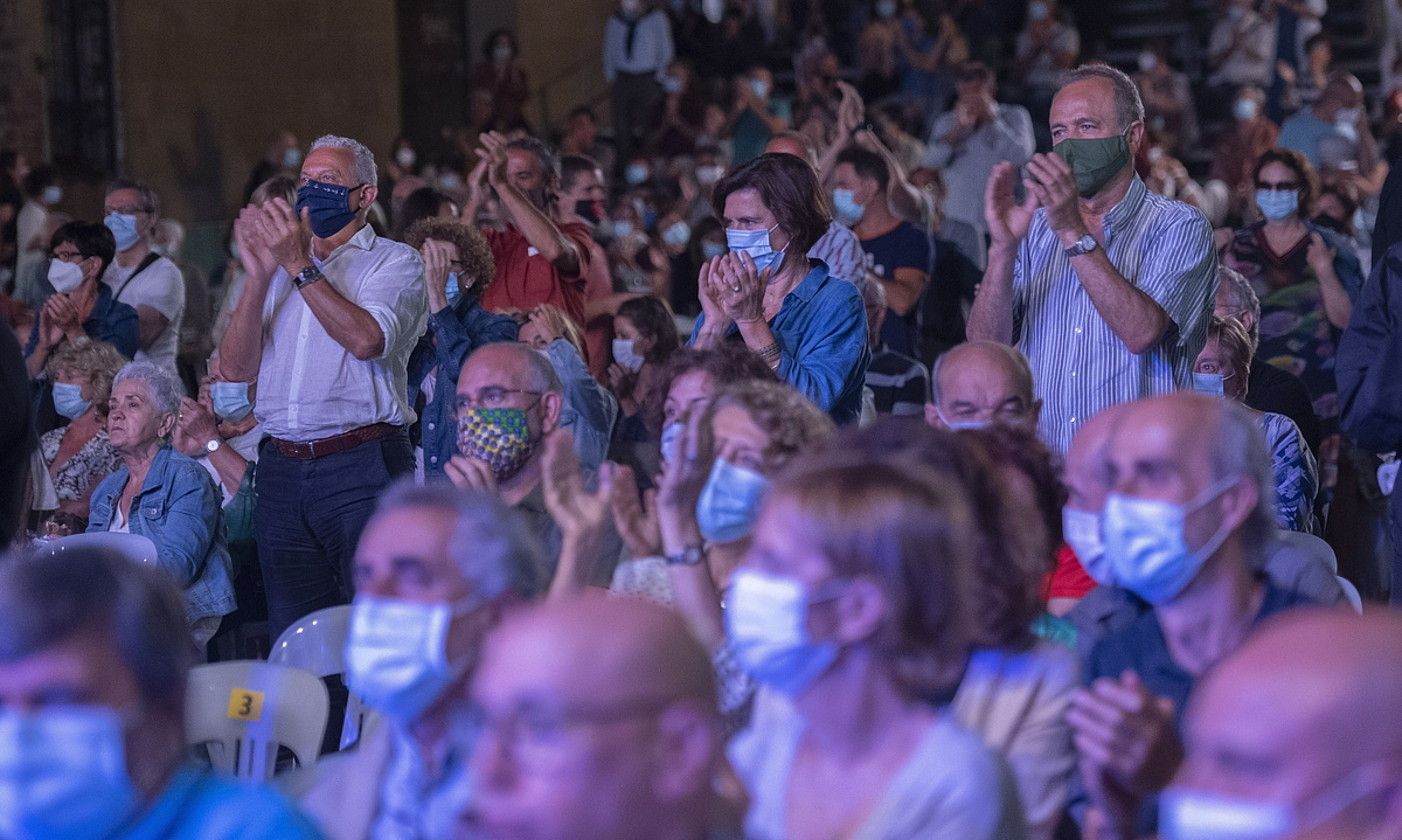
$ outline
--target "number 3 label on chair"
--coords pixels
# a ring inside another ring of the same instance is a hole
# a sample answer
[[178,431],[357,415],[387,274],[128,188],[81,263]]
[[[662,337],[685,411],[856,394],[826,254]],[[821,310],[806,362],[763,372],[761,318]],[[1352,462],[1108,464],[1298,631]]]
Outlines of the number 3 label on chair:
[[257,721],[261,719],[262,712],[265,696],[263,692],[240,688],[231,689],[227,713],[227,717],[232,720]]

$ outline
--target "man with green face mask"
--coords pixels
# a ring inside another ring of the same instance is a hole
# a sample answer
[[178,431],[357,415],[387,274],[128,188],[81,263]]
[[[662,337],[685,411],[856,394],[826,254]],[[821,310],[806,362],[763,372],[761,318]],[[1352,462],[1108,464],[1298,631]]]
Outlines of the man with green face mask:
[[1024,169],[1024,200],[1016,200],[1017,170],[1007,162],[994,167],[986,187],[985,210],[991,241],[986,272],[968,322],[968,337],[1016,345],[1028,357],[1043,407],[1038,432],[1056,451],[1064,453],[1080,425],[1107,406],[1190,387],[1193,363],[1204,342],[1214,293],[1217,261],[1209,222],[1196,208],[1149,193],[1133,166],[1135,153],[1145,141],[1144,108],[1136,87],[1126,75],[1105,65],[1085,65],[1067,73],[1051,106],[1052,154],[1035,154]]

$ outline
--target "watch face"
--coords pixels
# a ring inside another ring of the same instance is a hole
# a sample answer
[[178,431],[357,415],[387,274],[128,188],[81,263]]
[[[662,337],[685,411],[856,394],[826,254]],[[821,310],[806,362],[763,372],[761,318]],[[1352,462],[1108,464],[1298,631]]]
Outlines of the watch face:
[[206,444],[205,448],[207,452],[212,453],[218,450],[220,445],[219,440],[211,440]]

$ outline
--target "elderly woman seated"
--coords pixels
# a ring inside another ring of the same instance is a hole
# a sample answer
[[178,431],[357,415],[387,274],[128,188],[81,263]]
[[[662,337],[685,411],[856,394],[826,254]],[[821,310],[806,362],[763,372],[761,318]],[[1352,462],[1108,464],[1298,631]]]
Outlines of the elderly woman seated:
[[220,525],[221,496],[205,469],[192,459],[173,450],[169,442],[180,412],[181,389],[174,377],[149,362],[132,362],[123,367],[114,379],[108,412],[108,436],[122,463],[92,494],[88,532],[136,533],[150,538],[157,547],[159,564],[169,572],[183,590],[186,614],[194,641],[201,649],[215,633],[222,617],[236,609],[229,560]]
[[53,399],[57,412],[68,419],[68,425],[46,432],[40,439],[41,452],[55,486],[60,507],[50,521],[61,529],[56,533],[83,531],[87,525],[90,495],[100,481],[112,473],[121,463],[109,442],[106,426],[108,403],[114,377],[126,361],[112,345],[81,336],[61,344],[47,360],[46,370],[53,383]]

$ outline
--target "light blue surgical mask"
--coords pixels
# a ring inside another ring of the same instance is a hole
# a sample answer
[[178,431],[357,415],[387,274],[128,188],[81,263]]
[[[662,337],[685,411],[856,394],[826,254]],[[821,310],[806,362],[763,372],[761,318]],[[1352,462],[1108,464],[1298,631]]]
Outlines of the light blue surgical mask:
[[623,239],[633,234],[635,228],[631,221],[624,219],[611,221],[611,232],[614,239]]
[[1334,818],[1343,811],[1384,786],[1376,764],[1365,764],[1354,769],[1300,804],[1254,800],[1180,787],[1170,787],[1161,794],[1159,809],[1159,836],[1164,840],[1279,840],[1306,835]]
[[762,79],[753,79],[750,83],[751,89],[755,96],[763,101],[768,95],[770,90],[768,81]]
[[664,243],[670,246],[678,248],[684,247],[689,241],[691,232],[689,226],[683,221],[677,221],[663,230],[661,237]]
[[400,724],[416,720],[435,703],[454,682],[466,672],[471,662],[449,662],[446,646],[448,632],[455,618],[472,610],[474,602],[426,604],[362,595],[353,601],[350,631],[346,649],[346,673],[348,688],[370,706]]
[[449,308],[455,308],[458,301],[462,295],[458,272],[450,272],[445,285],[444,293]]
[[627,371],[635,373],[641,370],[646,358],[636,352],[634,341],[629,339],[616,338],[611,341],[611,351],[614,361]]
[[708,240],[701,243],[701,251],[703,258],[708,260],[722,255],[726,253],[727,249],[726,245]]
[[861,221],[865,206],[855,201],[854,194],[852,190],[838,188],[833,190],[832,196],[836,217],[840,223],[849,227],[854,226]]
[[839,649],[834,642],[816,642],[809,638],[807,627],[808,606],[831,597],[815,597],[799,582],[787,577],[762,573],[751,569],[740,569],[734,574],[725,612],[728,645],[743,669],[760,683],[791,697],[800,695],[837,660]]
[[1224,396],[1224,382],[1227,377],[1221,374],[1195,372],[1193,374],[1193,385],[1192,390],[1199,393],[1216,396]]
[[113,234],[117,252],[127,251],[136,244],[140,237],[137,226],[137,219],[135,215],[112,212],[105,216],[104,223]]
[[672,463],[677,457],[681,439],[687,425],[680,421],[674,421],[663,428],[660,438],[660,450],[662,461],[666,463]]
[[1075,509],[1068,506],[1063,508],[1063,535],[1066,542],[1071,548],[1083,569],[1098,585],[1107,586],[1115,585],[1114,573],[1106,553],[1103,535],[1103,515],[1098,512]]
[[91,402],[83,398],[80,385],[60,382],[55,382],[52,389],[54,406],[59,414],[71,420],[75,420],[87,412],[91,406]]
[[636,186],[646,182],[649,176],[649,171],[647,166],[640,164],[629,164],[625,169],[625,180],[631,186]]
[[1264,217],[1271,221],[1280,221],[1295,215],[1298,210],[1298,193],[1294,191],[1278,191],[1259,189],[1255,191],[1255,200]]
[[709,543],[731,543],[749,536],[756,520],[761,502],[770,484],[767,478],[752,470],[735,465],[723,458],[717,458],[697,503],[697,521],[702,537]]
[[139,804],[139,794],[126,769],[125,727],[121,715],[109,708],[90,706],[54,706],[30,712],[0,711],[0,836],[17,840],[94,840],[112,836],[133,815]]
[[754,263],[757,271],[761,273],[781,259],[784,249],[775,252],[770,242],[770,233],[778,227],[777,222],[774,227],[767,229],[744,230],[733,228],[726,228],[727,245],[730,251],[747,254]]
[[1196,550],[1188,548],[1185,527],[1187,517],[1215,500],[1239,481],[1240,477],[1228,477],[1213,484],[1195,498],[1184,504],[1138,498],[1112,492],[1107,499],[1104,512],[1104,535],[1107,555],[1117,583],[1153,605],[1169,602],[1183,592],[1211,556],[1230,535],[1229,527],[1221,523],[1215,534]]
[[219,419],[231,422],[238,422],[249,416],[253,406],[250,397],[250,383],[218,381],[210,384],[210,395],[213,411]]

